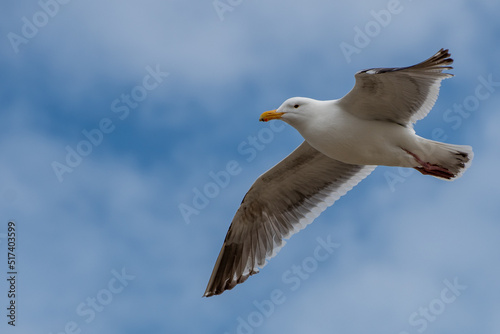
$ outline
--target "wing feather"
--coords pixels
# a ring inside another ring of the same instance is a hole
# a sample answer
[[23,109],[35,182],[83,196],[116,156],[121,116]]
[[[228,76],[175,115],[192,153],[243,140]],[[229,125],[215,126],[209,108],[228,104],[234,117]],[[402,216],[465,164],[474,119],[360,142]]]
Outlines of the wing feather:
[[311,147],[307,142],[303,142],[299,147],[286,158],[257,179],[245,196],[231,223],[221,250],[216,262],[204,296],[210,296],[219,294],[245,281],[249,276],[257,273],[285,244],[285,240],[308,225],[325,209],[372,172],[375,166],[366,166],[346,164],[328,157]]
[[404,126],[410,125],[423,118],[429,113],[436,101],[439,93],[440,85],[442,80],[454,76],[449,73],[441,73],[445,70],[453,69],[450,65],[454,62],[447,49],[441,49],[435,55],[420,63],[409,67],[389,68],[377,68],[360,71],[355,74],[356,82],[352,90],[337,102],[345,110],[361,118],[396,122]]

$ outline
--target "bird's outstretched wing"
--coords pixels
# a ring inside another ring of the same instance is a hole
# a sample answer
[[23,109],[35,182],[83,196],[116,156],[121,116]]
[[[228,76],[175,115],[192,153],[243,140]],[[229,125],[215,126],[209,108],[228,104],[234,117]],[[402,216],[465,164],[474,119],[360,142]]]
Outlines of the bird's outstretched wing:
[[311,147],[307,142],[303,143],[287,157],[257,179],[245,196],[231,223],[205,292],[206,297],[219,294],[243,282],[266,264],[267,260],[274,256],[284,244],[286,239],[309,224],[325,209],[346,193],[373,171],[376,166],[366,166],[346,164],[328,157]]
[[360,71],[355,74],[356,82],[352,90],[337,102],[345,110],[361,118],[373,120],[391,121],[405,126],[413,123],[425,117],[432,108],[438,96],[441,80],[452,77],[452,74],[442,72],[450,69],[453,62],[447,49],[441,49],[435,55],[420,63],[409,67],[389,68],[377,68]]

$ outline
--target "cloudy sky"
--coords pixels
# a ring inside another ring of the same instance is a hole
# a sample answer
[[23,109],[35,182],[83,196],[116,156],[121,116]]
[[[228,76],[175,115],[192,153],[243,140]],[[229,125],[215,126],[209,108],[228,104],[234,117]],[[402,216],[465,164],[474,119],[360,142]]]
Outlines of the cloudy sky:
[[[391,0],[361,1],[260,1],[256,0],[158,1],[125,1],[32,0],[20,2],[4,1],[0,7],[0,332],[5,333],[357,333],[411,334],[418,333],[500,333],[500,258],[499,183],[496,174],[499,164],[500,46],[499,2],[494,0],[469,1]],[[415,126],[421,136],[474,147],[475,157],[471,167],[458,181],[446,182],[409,170],[381,167],[292,239],[258,275],[220,296],[201,298],[233,214],[255,178],[286,156],[302,141],[297,131],[283,123],[258,123],[259,113],[277,107],[292,95],[326,99],[340,98],[352,88],[355,71],[372,67],[408,66],[425,59],[441,48],[449,48],[455,60],[452,79],[443,82],[440,97],[430,115]],[[8,325],[8,299],[7,237],[9,220],[16,223],[16,327]],[[229,169],[233,172],[229,181],[216,183],[213,176]]]

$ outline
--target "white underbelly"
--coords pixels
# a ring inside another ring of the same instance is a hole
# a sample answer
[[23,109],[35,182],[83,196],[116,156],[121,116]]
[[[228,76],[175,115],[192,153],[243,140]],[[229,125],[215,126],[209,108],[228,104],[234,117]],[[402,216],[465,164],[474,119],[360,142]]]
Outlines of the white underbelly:
[[314,135],[307,133],[303,134],[304,138],[309,142],[309,144],[324,154],[332,158],[346,163],[366,165],[378,165],[412,167],[414,163],[410,156],[402,149],[406,147],[411,147],[416,137],[412,129],[407,128],[395,123],[375,121],[360,120],[356,118],[355,122],[344,121],[339,124],[332,124],[328,127],[321,127],[327,129]]

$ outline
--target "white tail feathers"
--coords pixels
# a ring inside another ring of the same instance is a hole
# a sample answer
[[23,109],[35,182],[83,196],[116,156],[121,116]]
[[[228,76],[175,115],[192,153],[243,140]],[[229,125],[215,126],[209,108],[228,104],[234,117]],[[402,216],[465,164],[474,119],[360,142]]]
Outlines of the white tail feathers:
[[[431,149],[426,153],[423,161],[419,161],[422,165],[414,168],[423,174],[429,175],[448,180],[456,179],[462,175],[470,166],[474,155],[473,152],[472,147],[464,145],[457,145],[442,143],[434,141],[426,141],[431,144]],[[417,161],[420,160],[416,156]]]

